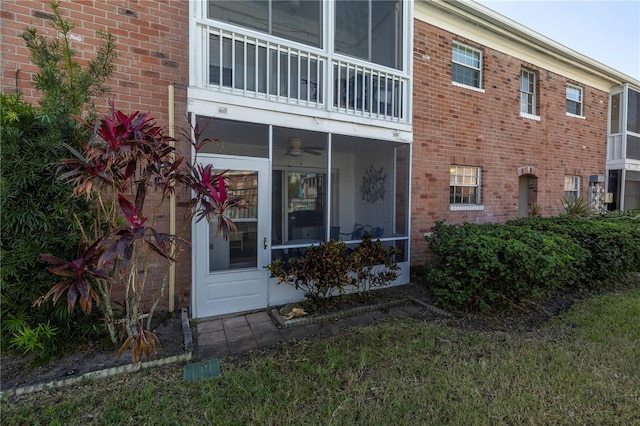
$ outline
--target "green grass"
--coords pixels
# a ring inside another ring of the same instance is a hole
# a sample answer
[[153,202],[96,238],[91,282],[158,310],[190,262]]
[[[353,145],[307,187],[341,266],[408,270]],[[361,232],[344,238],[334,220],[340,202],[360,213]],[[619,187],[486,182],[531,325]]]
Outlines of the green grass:
[[570,310],[532,332],[476,330],[463,327],[455,320],[432,322],[401,319],[348,330],[338,336],[303,342],[260,354],[222,359],[223,377],[188,384],[182,381],[182,366],[171,366],[16,398],[3,402],[1,424],[118,424],[181,425],[185,424],[330,425],[372,424],[389,425],[443,424],[451,425],[550,424],[640,424],[640,288],[593,297],[575,304]]

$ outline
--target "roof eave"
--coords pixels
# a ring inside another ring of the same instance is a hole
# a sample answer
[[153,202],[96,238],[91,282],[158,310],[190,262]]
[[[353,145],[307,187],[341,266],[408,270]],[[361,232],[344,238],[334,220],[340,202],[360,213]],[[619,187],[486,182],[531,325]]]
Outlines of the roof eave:
[[619,71],[565,46],[514,21],[474,1],[428,0],[417,0],[431,7],[435,7],[452,14],[456,14],[465,19],[472,19],[474,24],[481,26],[490,31],[508,37],[515,42],[534,44],[539,48],[552,54],[559,60],[581,68],[585,72],[610,81],[614,85],[621,85],[628,83],[640,89],[640,81]]

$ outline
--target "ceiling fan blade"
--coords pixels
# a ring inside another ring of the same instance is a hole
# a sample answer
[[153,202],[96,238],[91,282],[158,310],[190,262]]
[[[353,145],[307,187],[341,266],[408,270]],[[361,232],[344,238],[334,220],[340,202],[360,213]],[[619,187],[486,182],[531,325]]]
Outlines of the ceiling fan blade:
[[301,157],[305,150],[293,148],[289,148],[285,154],[284,153],[285,156],[296,157]]
[[304,149],[304,152],[309,154],[318,156],[322,154],[321,153],[310,149]]

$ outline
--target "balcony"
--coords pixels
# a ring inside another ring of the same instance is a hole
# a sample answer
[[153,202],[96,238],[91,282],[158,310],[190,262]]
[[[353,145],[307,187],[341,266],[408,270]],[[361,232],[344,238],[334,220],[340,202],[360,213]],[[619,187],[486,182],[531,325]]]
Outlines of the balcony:
[[635,167],[640,167],[640,91],[635,90],[628,85],[624,85],[610,95],[609,120],[609,130],[607,146],[607,163],[608,167],[624,167],[632,163]]
[[402,72],[342,55],[330,54],[322,50],[247,30],[226,25],[214,26],[200,21],[196,26],[196,51],[203,53],[196,59],[195,86],[201,89],[247,98],[251,98],[288,105],[298,109],[296,113],[312,115],[319,109],[341,116],[359,117],[390,123],[409,123],[409,78]]

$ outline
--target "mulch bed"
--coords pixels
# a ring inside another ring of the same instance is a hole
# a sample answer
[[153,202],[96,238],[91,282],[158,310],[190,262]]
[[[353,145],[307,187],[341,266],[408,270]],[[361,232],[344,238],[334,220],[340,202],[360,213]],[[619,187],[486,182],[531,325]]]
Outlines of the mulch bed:
[[[0,363],[0,390],[6,391],[14,388],[45,383],[56,380],[79,376],[91,372],[133,363],[129,352],[125,353],[119,359],[117,355],[118,349],[105,350],[92,345],[86,344],[78,347],[76,351],[53,359],[43,365],[35,366],[33,356],[22,356],[11,354],[3,354]],[[158,358],[163,358],[184,353],[184,342],[181,322],[179,318],[167,318],[166,313],[155,313],[152,329],[159,337],[161,346],[158,350]]]

